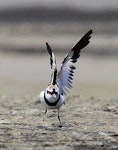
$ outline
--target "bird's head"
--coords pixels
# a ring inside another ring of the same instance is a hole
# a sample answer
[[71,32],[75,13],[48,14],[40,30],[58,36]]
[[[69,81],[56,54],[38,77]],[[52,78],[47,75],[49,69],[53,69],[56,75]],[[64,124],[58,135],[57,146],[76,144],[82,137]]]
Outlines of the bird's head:
[[46,94],[52,97],[56,98],[59,94],[59,90],[57,86],[58,85],[51,85],[53,84],[49,85],[46,89]]

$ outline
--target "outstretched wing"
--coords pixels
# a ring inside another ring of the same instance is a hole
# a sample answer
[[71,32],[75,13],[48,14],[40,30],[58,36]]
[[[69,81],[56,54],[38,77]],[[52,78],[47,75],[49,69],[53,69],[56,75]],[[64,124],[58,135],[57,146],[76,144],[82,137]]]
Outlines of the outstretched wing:
[[50,60],[51,70],[52,68],[55,69],[56,65],[56,59],[54,53],[53,51],[52,53],[52,50],[49,44],[46,42],[47,49],[49,54],[50,54]]
[[61,66],[58,76],[58,84],[61,94],[65,94],[66,96],[66,91],[68,91],[68,89],[72,88],[72,82],[73,78],[72,78],[74,73],[74,69],[76,69],[73,65],[73,63],[77,62],[78,57],[79,59],[80,53],[82,48],[86,47],[89,43],[89,39],[91,38],[92,30],[91,30],[87,32],[80,40],[68,53],[64,59],[61,65]]
[[54,54],[54,52],[52,52],[52,50],[48,43],[46,42],[47,49],[49,54],[50,54],[50,61],[51,69],[53,69],[53,71],[51,75],[51,79],[50,83],[54,85],[57,83],[57,73],[56,62],[56,58]]

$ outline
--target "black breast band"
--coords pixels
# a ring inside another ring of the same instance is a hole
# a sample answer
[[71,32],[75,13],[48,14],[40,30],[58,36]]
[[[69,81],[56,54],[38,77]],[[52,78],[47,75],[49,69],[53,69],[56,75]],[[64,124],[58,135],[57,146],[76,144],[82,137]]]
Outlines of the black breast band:
[[46,105],[52,106],[56,106],[58,102],[60,99],[60,94],[59,97],[55,102],[49,102],[46,97],[44,93],[44,98],[46,103],[48,104]]

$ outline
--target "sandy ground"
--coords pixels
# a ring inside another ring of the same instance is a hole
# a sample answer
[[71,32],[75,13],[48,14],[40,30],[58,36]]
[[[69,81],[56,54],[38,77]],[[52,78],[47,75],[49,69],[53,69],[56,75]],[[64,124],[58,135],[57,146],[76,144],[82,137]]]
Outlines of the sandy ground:
[[108,100],[104,100],[95,98],[91,98],[85,99],[77,96],[69,97],[67,101],[65,106],[61,109],[61,114],[60,114],[63,126],[62,129],[58,127],[59,123],[57,119],[57,113],[54,111],[49,111],[45,117],[44,112],[42,107],[40,103],[34,100],[32,96],[13,97],[1,96],[0,99],[0,141],[0,149],[14,149],[18,150],[22,149],[24,150],[29,149],[33,150],[44,149],[71,149],[78,150],[83,149],[81,150],[87,149],[85,150],[92,149],[104,149],[117,150],[118,148],[118,100],[116,99]]
[[[82,56],[76,66],[77,70],[75,71],[75,75],[73,84],[73,88],[69,96],[66,101],[66,104],[62,108],[60,114],[63,127],[61,128],[58,127],[59,123],[57,117],[57,111],[48,111],[47,115],[44,115],[44,109],[39,101],[37,97],[39,93],[48,83],[51,71],[49,64],[49,59],[46,55],[42,55],[38,56],[32,55],[27,56],[23,55],[19,55],[5,54],[1,53],[0,58],[0,66],[1,70],[0,77],[0,90],[1,88],[0,95],[0,149],[30,150],[37,150],[41,149],[45,150],[52,149],[56,149],[60,150],[65,149],[83,150],[100,149],[109,149],[113,150],[118,149],[118,96],[117,92],[118,86],[118,78],[117,80],[118,72],[117,68],[118,60],[114,56],[113,58],[105,57],[107,58]],[[58,55],[57,57],[59,61],[58,64],[60,63],[63,58],[63,55]]]

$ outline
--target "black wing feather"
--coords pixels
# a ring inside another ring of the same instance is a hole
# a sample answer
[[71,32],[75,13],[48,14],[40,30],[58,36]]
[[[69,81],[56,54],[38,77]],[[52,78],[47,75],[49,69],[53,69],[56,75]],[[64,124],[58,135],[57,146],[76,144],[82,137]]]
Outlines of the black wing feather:
[[49,54],[50,54],[50,63],[52,69],[53,60],[52,57],[52,50],[48,43],[46,42],[47,49]]
[[81,50],[82,49],[88,45],[90,41],[88,40],[92,37],[90,35],[92,34],[92,30],[91,30],[87,32],[80,40],[72,49],[73,53],[74,52],[72,57],[73,61],[74,64],[77,60],[77,58],[79,58]]

